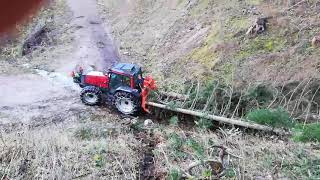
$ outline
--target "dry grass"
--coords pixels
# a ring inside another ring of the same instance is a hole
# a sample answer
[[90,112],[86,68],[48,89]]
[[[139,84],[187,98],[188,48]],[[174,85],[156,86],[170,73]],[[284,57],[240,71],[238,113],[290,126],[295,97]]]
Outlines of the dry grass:
[[[87,127],[81,124],[75,124],[69,125],[65,124],[61,124],[57,126],[50,126],[39,129],[29,130],[22,130],[18,132],[6,133],[1,133],[0,150],[0,173],[1,179],[5,178],[14,179],[74,179],[78,178],[93,179],[136,179],[137,171],[137,164],[139,161],[139,155],[137,151],[139,144],[130,132],[114,132],[114,128],[105,126],[108,123],[104,123],[104,126],[98,125]],[[88,133],[84,139],[77,135],[85,129],[91,129],[95,129],[95,133]]]
[[[215,132],[211,132],[202,130],[183,130],[179,128],[169,128],[157,129],[155,135],[161,140],[154,150],[155,154],[155,160],[157,169],[160,174],[164,171],[169,175],[175,170],[183,176],[188,166],[194,162],[200,161],[206,159],[219,159],[217,154],[218,150],[212,147],[215,145],[221,145],[227,148],[227,151],[231,153],[230,159],[225,160],[225,171],[222,179],[255,179],[259,178],[268,179],[274,178],[277,179],[281,178],[298,179],[315,179],[320,178],[320,167],[315,164],[319,163],[319,155],[316,149],[312,149],[311,144],[297,144],[290,141],[285,141],[275,137],[267,137],[244,134],[240,131],[236,129],[221,129]],[[208,173],[208,167],[200,166],[193,176],[198,177],[207,174],[209,178],[214,178],[213,174]],[[193,140],[193,145],[190,145],[190,140]]]

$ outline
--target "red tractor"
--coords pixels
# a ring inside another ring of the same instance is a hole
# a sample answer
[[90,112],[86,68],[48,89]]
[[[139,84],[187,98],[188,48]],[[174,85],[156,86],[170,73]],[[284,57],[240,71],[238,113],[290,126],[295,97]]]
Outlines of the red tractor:
[[120,63],[111,68],[107,73],[97,72],[99,71],[93,71],[83,75],[83,71],[81,67],[77,73],[72,72],[73,81],[78,84],[82,89],[80,97],[83,103],[91,106],[98,105],[106,101],[112,102],[119,111],[124,114],[128,115],[132,115],[137,113],[142,109],[148,112],[146,105],[146,101],[148,94],[150,90],[155,90],[156,86],[155,81],[149,76],[142,78],[142,72],[141,67],[133,64]]

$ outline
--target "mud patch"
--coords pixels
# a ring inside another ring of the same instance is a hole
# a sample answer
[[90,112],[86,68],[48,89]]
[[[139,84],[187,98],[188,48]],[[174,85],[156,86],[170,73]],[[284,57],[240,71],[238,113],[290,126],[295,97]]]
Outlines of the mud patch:
[[137,177],[142,180],[156,179],[157,176],[155,172],[155,164],[153,150],[154,150],[156,146],[156,142],[153,135],[152,129],[148,129],[142,128],[140,132],[136,129],[134,133],[136,139],[141,142],[141,151],[139,152],[140,156],[140,160],[139,164],[137,168],[137,173],[138,171]]

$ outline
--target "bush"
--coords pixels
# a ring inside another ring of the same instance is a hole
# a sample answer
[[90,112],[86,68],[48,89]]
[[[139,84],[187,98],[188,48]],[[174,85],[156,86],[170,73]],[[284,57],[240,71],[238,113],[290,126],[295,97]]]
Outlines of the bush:
[[169,180],[180,180],[181,178],[181,173],[179,169],[173,168],[175,169],[171,169],[169,175]]
[[178,126],[179,120],[180,119],[176,116],[174,116],[170,118],[169,121],[170,125],[174,126]]
[[250,101],[255,101],[260,106],[266,105],[267,104],[271,101],[273,100],[274,96],[272,89],[269,86],[262,84],[259,85],[253,88],[249,89],[246,95],[246,99]]
[[300,125],[296,126],[295,131],[296,129],[296,134],[294,138],[295,140],[303,142],[312,141],[316,141],[320,142],[320,123],[314,123],[312,124],[308,124],[303,127],[303,125]]
[[186,142],[188,146],[192,148],[193,151],[195,151],[196,155],[201,158],[203,158],[205,154],[205,150],[204,146],[199,143],[193,139],[191,138],[189,138]]
[[209,129],[213,128],[213,124],[212,120],[210,120],[205,118],[201,118],[197,121],[195,121],[196,125],[201,129]]
[[288,113],[284,110],[280,108],[279,108],[275,110],[265,109],[257,109],[252,111],[247,115],[247,119],[248,119],[255,122],[259,124],[268,125],[274,127],[284,127],[288,128],[293,127],[294,124]]

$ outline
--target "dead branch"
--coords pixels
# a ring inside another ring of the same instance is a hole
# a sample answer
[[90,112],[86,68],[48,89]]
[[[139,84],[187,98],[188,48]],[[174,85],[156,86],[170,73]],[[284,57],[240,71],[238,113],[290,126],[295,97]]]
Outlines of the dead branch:
[[165,97],[170,97],[175,99],[184,100],[188,99],[189,97],[189,95],[185,95],[172,92],[169,92],[159,91],[159,94]]

